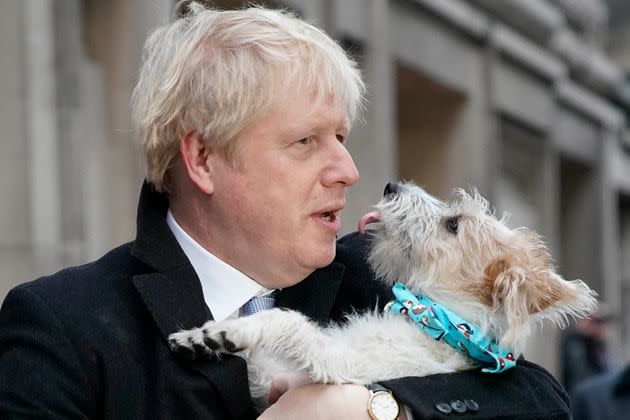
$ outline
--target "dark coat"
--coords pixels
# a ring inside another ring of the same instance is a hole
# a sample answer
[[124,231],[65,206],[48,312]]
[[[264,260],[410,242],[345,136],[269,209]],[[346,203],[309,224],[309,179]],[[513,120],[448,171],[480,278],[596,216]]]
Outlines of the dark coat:
[[[225,356],[221,361],[213,360],[190,362],[178,359],[170,352],[166,337],[177,330],[202,325],[208,317],[198,277],[166,224],[167,199],[145,184],[140,198],[137,239],[113,250],[96,262],[73,268],[18,286],[8,294],[0,311],[0,418],[127,419],[248,419],[256,417],[248,389],[245,361],[237,357]],[[517,367],[501,375],[482,374],[477,371],[420,378],[407,378],[384,382],[399,399],[413,409],[416,419],[441,416],[436,404],[473,399],[479,406],[474,418],[569,418],[569,403],[566,394],[549,373],[532,363],[520,362]],[[296,309],[323,324],[340,318],[350,309],[373,308],[381,289],[366,268],[364,243],[358,235],[350,235],[338,242],[336,260],[329,266],[318,270],[299,284],[281,291],[277,299],[278,306]]]

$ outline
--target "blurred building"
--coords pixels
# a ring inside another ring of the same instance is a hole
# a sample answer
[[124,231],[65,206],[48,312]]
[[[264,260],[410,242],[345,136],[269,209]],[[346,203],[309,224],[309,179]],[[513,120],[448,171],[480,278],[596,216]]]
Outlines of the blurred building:
[[[398,177],[413,180],[445,198],[453,187],[475,186],[491,200],[498,212],[510,211],[512,226],[526,225],[542,233],[550,244],[560,272],[568,278],[582,278],[604,297],[618,316],[630,302],[630,173],[630,135],[628,131],[630,88],[623,71],[630,68],[630,36],[622,33],[630,13],[623,0],[609,8],[603,0],[290,0],[265,3],[290,8],[326,29],[361,61],[370,87],[370,101],[363,123],[354,128],[349,145],[363,178],[351,192],[345,216],[346,230],[379,199],[385,182]],[[169,19],[172,0],[27,0],[0,2],[0,122],[3,138],[0,148],[0,298],[14,285],[65,266],[95,259],[111,247],[135,236],[135,209],[143,171],[130,127],[128,101],[137,74],[142,44],[151,28]],[[545,328],[525,356],[558,373],[557,329]],[[616,325],[614,347],[624,360],[630,358],[630,318]],[[618,66],[604,51],[605,41],[614,34],[617,45],[613,53]],[[220,7],[239,7],[241,1],[214,1]],[[609,19],[609,10],[620,12]]]

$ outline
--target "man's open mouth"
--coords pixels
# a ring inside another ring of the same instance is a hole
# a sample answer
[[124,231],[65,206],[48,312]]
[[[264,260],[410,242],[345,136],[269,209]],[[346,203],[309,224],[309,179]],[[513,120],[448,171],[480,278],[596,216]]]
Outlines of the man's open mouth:
[[327,211],[320,214],[320,218],[327,221],[332,222],[336,221],[338,217],[335,211]]

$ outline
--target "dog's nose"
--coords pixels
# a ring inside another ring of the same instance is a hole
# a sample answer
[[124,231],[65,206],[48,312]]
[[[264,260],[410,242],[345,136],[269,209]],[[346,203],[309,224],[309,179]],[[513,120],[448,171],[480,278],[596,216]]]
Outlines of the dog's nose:
[[399,191],[399,185],[395,183],[391,183],[391,182],[387,184],[384,190],[384,196],[395,194]]

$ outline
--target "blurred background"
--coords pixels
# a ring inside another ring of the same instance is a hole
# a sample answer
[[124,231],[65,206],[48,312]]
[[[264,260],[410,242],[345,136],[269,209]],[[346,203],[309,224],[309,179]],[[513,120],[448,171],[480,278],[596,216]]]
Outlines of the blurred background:
[[[607,305],[597,321],[603,344],[594,350],[610,366],[623,366],[630,358],[630,311],[623,311],[630,303],[630,90],[630,1],[620,0],[289,0],[261,3],[288,8],[325,29],[356,57],[364,70],[371,91],[364,121],[354,128],[349,146],[363,177],[350,194],[344,217],[346,232],[353,230],[359,217],[379,199],[385,182],[397,178],[413,180],[435,194],[447,199],[452,188],[475,186],[492,202],[498,213],[509,211],[511,226],[528,226],[543,234],[550,246],[559,272],[569,279],[581,278],[598,292]],[[0,0],[0,299],[15,285],[66,266],[87,262],[135,236],[135,213],[143,172],[129,121],[129,98],[136,79],[143,42],[151,28],[170,19],[173,0]],[[532,341],[525,357],[540,363],[560,378],[566,353],[560,349],[569,334],[546,325]],[[215,1],[220,8],[242,7],[241,1]]]

